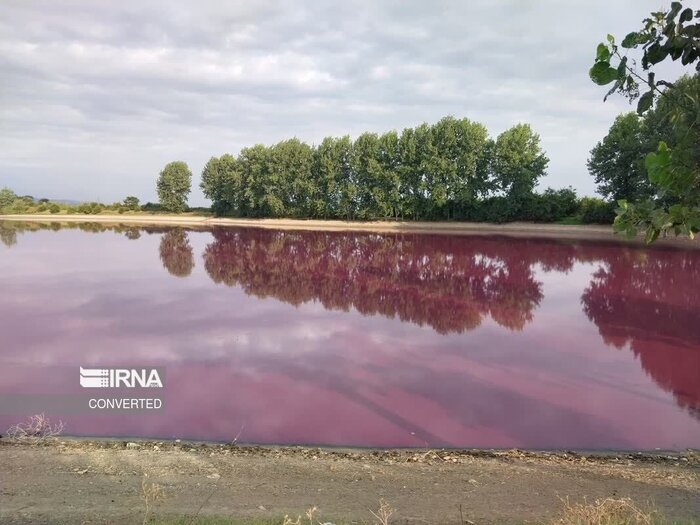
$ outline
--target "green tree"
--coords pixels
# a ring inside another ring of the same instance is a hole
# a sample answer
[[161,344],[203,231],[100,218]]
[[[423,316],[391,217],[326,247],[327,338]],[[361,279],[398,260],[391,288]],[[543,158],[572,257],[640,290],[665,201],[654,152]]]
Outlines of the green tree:
[[401,192],[402,181],[399,172],[399,134],[395,131],[390,131],[379,136],[378,147],[378,158],[380,170],[379,175],[378,184],[382,198],[380,205],[382,209],[382,217],[389,217],[398,218],[402,211]]
[[191,184],[192,174],[187,164],[182,161],[176,161],[167,164],[161,172],[157,182],[157,190],[161,206],[166,210],[178,213],[185,211],[187,207],[187,199],[191,189]]
[[532,193],[539,178],[545,175],[549,160],[540,147],[540,137],[531,128],[528,124],[519,124],[501,133],[497,138],[495,142],[492,160],[492,172],[496,188],[501,191],[512,201],[516,201]]
[[352,166],[357,178],[358,202],[357,217],[364,220],[380,218],[384,216],[388,201],[382,179],[382,168],[379,156],[379,136],[374,133],[362,133],[355,141],[353,147],[353,157]]
[[140,202],[138,198],[134,196],[127,196],[124,200],[123,202],[123,206],[127,209],[132,210],[134,211],[139,209]]
[[587,165],[597,184],[597,193],[611,200],[648,198],[654,195],[655,189],[648,179],[644,165],[645,156],[649,151],[645,142],[643,121],[635,112],[630,112],[617,117],[605,138],[592,149]]
[[326,137],[314,151],[314,160],[313,173],[316,180],[316,189],[312,201],[313,216],[325,218],[340,218],[346,216],[348,211],[352,216],[352,211],[346,206],[342,212],[344,191],[352,177],[352,141],[348,135],[340,138]]
[[0,189],[0,209],[2,209],[11,206],[17,198],[17,195],[13,191],[6,187]]
[[213,157],[208,161],[203,170],[200,186],[205,196],[212,201],[212,209],[216,215],[232,214],[241,216],[244,208],[243,179],[239,170],[239,161],[230,154],[224,154],[219,158]]
[[479,197],[486,196],[490,189],[489,174],[489,163],[491,152],[491,142],[488,136],[488,130],[482,125],[465,118],[455,121],[455,148],[452,159],[456,167],[456,175],[450,185],[449,194],[452,205],[449,218],[454,218],[456,213],[463,214],[465,210],[474,206]]
[[[650,200],[634,202],[621,200],[614,226],[616,231],[635,237],[640,230],[645,232],[646,241],[650,242],[670,232],[693,237],[700,229],[700,168],[697,155],[697,129],[700,124],[700,93],[696,90],[684,93],[668,81],[657,78],[654,66],[669,59],[700,71],[700,11],[693,12],[690,7],[684,8],[680,2],[672,2],[669,11],[654,12],[642,22],[642,29],[626,35],[619,46],[612,35],[608,35],[607,42],[598,45],[594,64],[589,73],[592,80],[599,85],[613,84],[605,97],[617,92],[631,100],[637,100],[637,111],[641,116],[652,109],[656,101],[660,100],[657,109],[666,105],[663,118],[676,130],[677,143],[672,147],[665,141],[659,142],[657,151],[647,154],[645,165],[649,179],[657,188],[662,198],[661,203]],[[641,71],[628,54],[633,49],[641,50]],[[646,91],[640,95],[642,85]]]
[[400,190],[401,208],[401,218],[405,217],[416,218],[418,213],[419,191],[419,180],[420,180],[416,133],[414,128],[406,128],[401,132],[397,148],[397,165],[399,179],[401,180]]
[[313,151],[311,147],[295,138],[278,143],[272,147],[270,153],[268,174],[270,181],[274,181],[277,192],[276,196],[282,203],[282,209],[277,212],[277,216],[309,217],[312,213],[312,203],[315,190],[315,181],[312,176],[313,156]]

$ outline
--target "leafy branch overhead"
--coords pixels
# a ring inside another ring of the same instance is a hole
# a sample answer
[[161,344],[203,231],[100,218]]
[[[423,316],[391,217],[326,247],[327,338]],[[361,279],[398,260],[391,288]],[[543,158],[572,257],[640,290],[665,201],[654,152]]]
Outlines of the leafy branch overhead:
[[[648,150],[644,164],[647,176],[654,189],[654,195],[646,200],[635,202],[620,199],[614,226],[615,230],[632,236],[644,231],[648,243],[667,233],[692,237],[700,231],[700,73],[700,10],[694,11],[678,2],[673,2],[668,12],[655,12],[643,21],[642,29],[626,35],[619,46],[612,35],[608,35],[607,42],[597,45],[595,62],[589,72],[591,79],[598,85],[612,85],[605,97],[618,93],[637,103],[637,114],[645,116],[647,130],[662,135],[656,143],[655,151]],[[657,79],[653,67],[669,59],[684,66],[694,67],[694,77],[685,76],[673,82]],[[642,50],[640,65],[628,55],[629,50]],[[589,166],[597,166],[599,162],[589,162]]]
[[[655,12],[643,21],[644,26],[640,31],[628,33],[619,46],[612,35],[607,35],[607,43],[601,43],[597,46],[595,63],[589,71],[590,78],[597,84],[602,85],[614,84],[606,94],[605,98],[617,92],[631,100],[638,99],[637,112],[641,115],[652,107],[657,96],[663,94],[665,88],[672,87],[673,83],[663,80],[657,80],[651,67],[669,58],[673,61],[680,60],[683,65],[690,65],[696,62],[696,71],[700,71],[700,11],[693,12],[691,8],[684,8],[680,2],[673,2],[669,12]],[[626,50],[642,48],[641,73],[637,71],[636,62],[620,52],[620,47]],[[645,92],[640,96],[641,89]]]

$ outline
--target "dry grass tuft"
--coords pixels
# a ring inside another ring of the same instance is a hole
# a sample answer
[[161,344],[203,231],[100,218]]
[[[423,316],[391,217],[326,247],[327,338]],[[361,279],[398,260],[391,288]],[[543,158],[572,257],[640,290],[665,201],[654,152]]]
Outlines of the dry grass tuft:
[[[318,512],[318,509],[315,505],[306,511],[305,515],[309,522],[309,525],[314,525],[314,520],[315,516]],[[303,525],[302,521],[301,516],[297,516],[296,520],[292,520],[287,514],[284,517],[283,525]]]
[[165,499],[165,494],[163,488],[158,484],[147,481],[147,474],[145,474],[142,480],[142,495],[141,497],[144,502],[145,511],[144,512],[143,525],[147,524],[149,519],[151,510],[153,505],[161,500]]
[[663,522],[658,512],[641,508],[629,498],[607,498],[590,503],[586,502],[573,504],[567,499],[563,500],[565,506],[561,516],[552,522],[552,525],[652,525]]
[[377,521],[376,524],[379,525],[389,525],[389,520],[391,516],[396,511],[384,499],[380,499],[380,505],[376,513],[370,510],[370,511]]
[[55,437],[61,434],[64,429],[64,425],[61,420],[56,424],[52,424],[49,419],[43,413],[30,416],[27,423],[19,423],[9,428],[6,433],[8,438],[23,441],[38,441]]

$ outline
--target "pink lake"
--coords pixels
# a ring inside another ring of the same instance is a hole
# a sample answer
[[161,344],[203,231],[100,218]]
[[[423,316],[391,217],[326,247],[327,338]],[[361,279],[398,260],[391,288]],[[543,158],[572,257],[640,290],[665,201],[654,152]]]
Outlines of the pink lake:
[[[0,223],[0,433],[28,416],[23,399],[45,404],[48,417],[65,422],[65,434],[84,436],[175,438],[269,444],[301,444],[388,447],[516,447],[546,449],[678,449],[700,446],[700,250],[640,247],[621,243],[571,242],[487,236],[302,232],[236,228],[201,230],[93,226],[69,227]],[[61,412],[50,402],[63,396],[89,396],[78,382],[80,368],[156,366],[165,368],[164,410],[152,413]]]

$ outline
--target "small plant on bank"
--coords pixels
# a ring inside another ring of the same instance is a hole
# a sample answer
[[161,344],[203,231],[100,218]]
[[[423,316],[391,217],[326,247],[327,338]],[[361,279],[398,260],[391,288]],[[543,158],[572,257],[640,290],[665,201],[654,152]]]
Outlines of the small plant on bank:
[[28,422],[17,424],[9,428],[6,434],[8,438],[23,441],[38,441],[52,438],[61,434],[64,429],[64,425],[62,421],[54,424],[42,413],[29,417]]
[[144,502],[144,512],[143,525],[147,525],[153,505],[166,498],[163,488],[159,484],[147,481],[147,474],[144,474],[142,481],[142,495],[141,497]]
[[608,498],[596,500],[593,504],[585,502],[572,505],[567,498],[563,502],[565,506],[561,516],[552,522],[553,524],[568,525],[652,525],[663,521],[656,511],[643,509],[628,498]]
[[380,499],[380,505],[376,513],[370,510],[372,514],[376,519],[376,525],[389,525],[389,520],[395,511],[395,509],[390,506],[384,499]]

